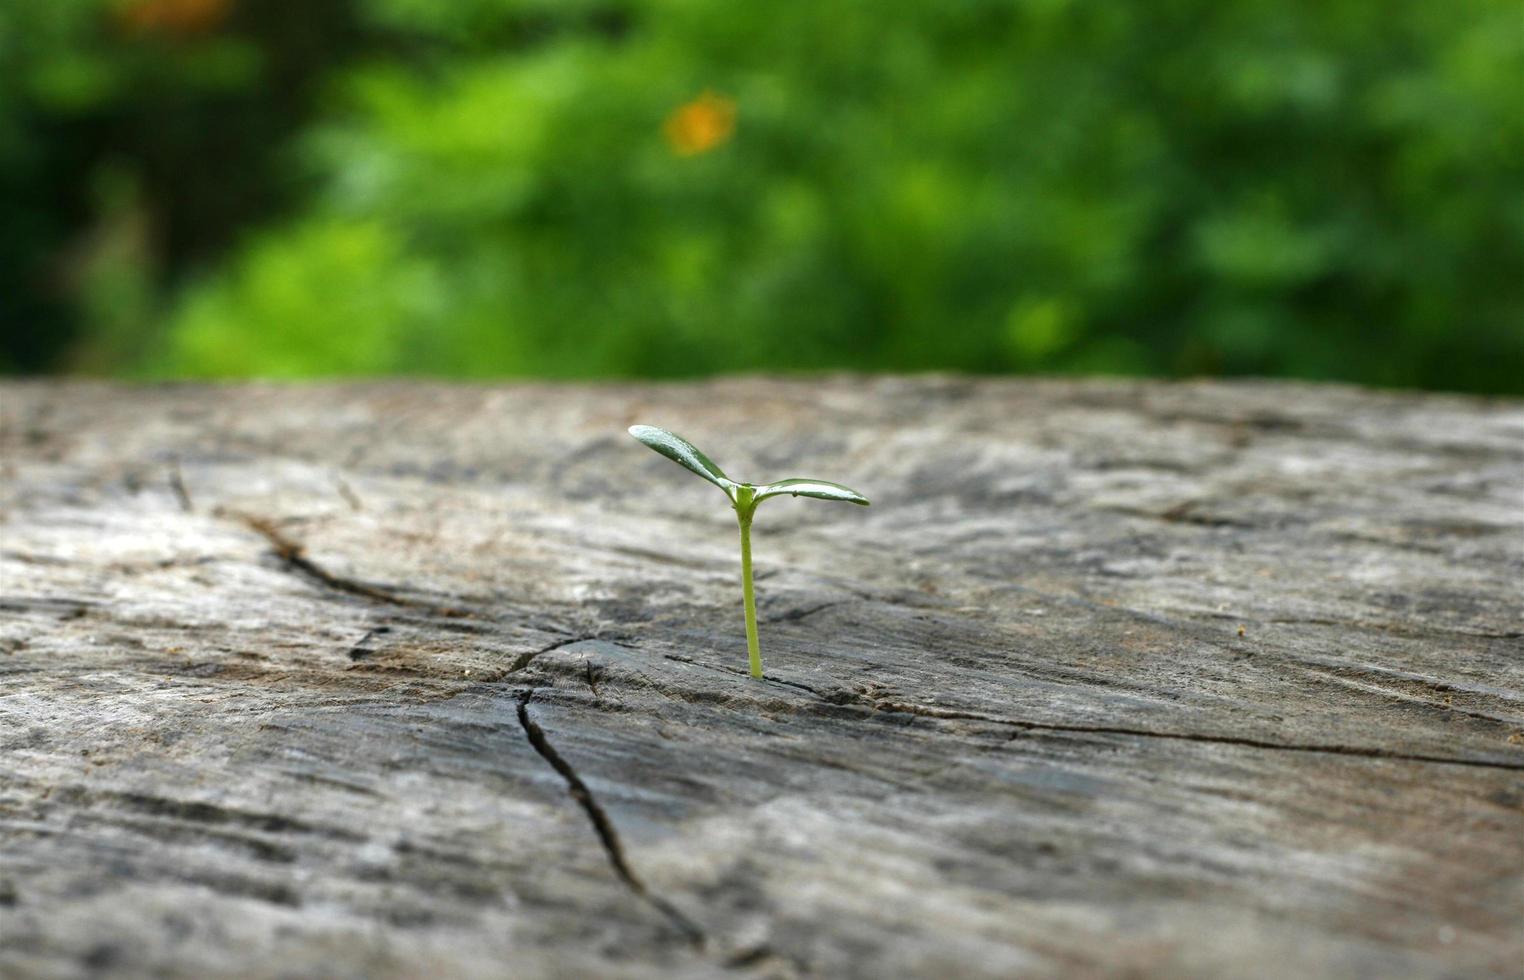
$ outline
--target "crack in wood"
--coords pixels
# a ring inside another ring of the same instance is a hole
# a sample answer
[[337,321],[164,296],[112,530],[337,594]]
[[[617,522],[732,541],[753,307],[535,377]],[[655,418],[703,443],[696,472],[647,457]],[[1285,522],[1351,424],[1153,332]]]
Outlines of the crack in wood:
[[274,811],[249,810],[204,800],[185,799],[159,794],[131,791],[98,789],[82,784],[61,786],[49,795],[53,803],[79,807],[101,806],[108,811],[134,812],[156,819],[181,821],[193,824],[232,827],[278,835],[314,836],[354,843],[364,842],[364,835],[339,827],[320,824]]
[[[1285,743],[1246,737],[1204,733],[1174,732],[1119,726],[1100,726],[1036,722],[970,712],[942,709],[908,702],[877,698],[844,688],[825,691],[797,682],[769,676],[763,681],[806,691],[828,704],[862,706],[873,710],[946,720],[975,721],[1026,730],[1085,734],[1105,734],[1242,747],[1273,751],[1329,754],[1355,757],[1517,771],[1524,771],[1524,763],[1519,763],[1400,752],[1371,747],[1316,743]],[[664,659],[748,677],[745,671],[669,654]]]
[[564,647],[597,638],[592,636],[572,636],[560,640],[545,647],[518,655],[502,676],[512,674],[522,670],[539,657]]
[[194,512],[195,508],[184,481],[179,459],[172,459],[168,466],[168,484],[181,510],[187,513]]
[[531,746],[561,777],[566,784],[569,793],[587,815],[615,873],[631,891],[660,913],[696,948],[703,948],[707,936],[700,927],[671,903],[650,891],[629,865],[612,820],[571,765],[554,747],[539,724],[530,716],[528,708],[534,689],[530,688],[520,693],[517,710],[518,719]]
[[414,599],[352,579],[332,573],[306,556],[305,546],[287,536],[268,519],[244,513],[218,510],[218,515],[234,519],[263,537],[288,569],[328,589],[386,604],[424,610],[437,616],[457,618],[473,616],[470,611],[454,607],[440,606]]
[[1435,636],[1450,636],[1508,640],[1524,638],[1524,631],[1513,631],[1507,632],[1457,629],[1451,629],[1422,625],[1415,626],[1403,624],[1374,622],[1367,620],[1352,620],[1348,622],[1324,618],[1305,617],[1301,618],[1275,618],[1260,620],[1265,624],[1284,625],[1317,625],[1348,629],[1371,629],[1406,637],[1419,638]]
[[67,597],[47,597],[12,596],[0,598],[0,611],[22,613],[41,612],[54,614],[61,620],[77,619],[85,616],[93,609],[99,607],[100,603],[92,600]]
[[1103,507],[1102,510],[1127,516],[1143,518],[1177,524],[1186,524],[1214,528],[1258,529],[1263,526],[1253,522],[1217,514],[1202,513],[1197,510],[1204,502],[1189,500],[1174,505],[1162,511],[1158,511],[1142,507],[1116,506]]
[[[1347,629],[1370,629],[1408,638],[1442,638],[1461,637],[1490,640],[1508,640],[1524,638],[1524,632],[1498,632],[1440,628],[1432,626],[1410,626],[1361,620],[1346,621],[1314,617],[1262,618],[1246,612],[1228,612],[1181,610],[1173,614],[1183,618],[1174,618],[1122,605],[1101,604],[1080,595],[1068,595],[1040,590],[1010,583],[1005,589],[1056,604],[1066,604],[1102,615],[1120,615],[1136,621],[1170,628],[1193,640],[1230,654],[1241,654],[1243,650],[1231,642],[1224,643],[1220,634],[1203,629],[1212,620],[1234,622],[1253,626],[1276,625],[1316,625]],[[1255,649],[1254,656],[1272,656],[1277,660],[1295,665],[1303,662],[1280,651]]]
[[904,702],[878,700],[859,695],[863,703],[874,709],[946,720],[971,720],[1011,727],[1026,731],[1043,731],[1088,734],[1103,734],[1234,746],[1272,751],[1328,754],[1393,761],[1415,762],[1517,771],[1524,771],[1524,763],[1518,763],[1399,752],[1373,747],[1312,743],[1285,743],[1247,737],[1183,732],[1170,732],[1121,726],[1100,726],[1034,722],[968,712],[952,711]]
[[1426,684],[1422,685],[1424,690],[1445,700],[1440,700],[1413,694],[1382,682],[1381,676],[1357,667],[1342,665],[1317,666],[1294,660],[1281,659],[1286,666],[1310,676],[1321,678],[1373,695],[1412,706],[1461,715],[1504,727],[1520,724],[1518,719],[1503,717],[1453,703],[1453,695],[1458,692],[1465,696],[1471,694],[1453,686]]
[[732,970],[748,970],[765,968],[771,964],[779,964],[793,971],[793,974],[808,976],[811,972],[803,961],[780,952],[768,944],[764,943],[737,951],[722,962],[724,968]]
[[831,600],[805,608],[788,610],[782,613],[765,618],[764,622],[771,624],[786,622],[796,622],[832,607],[842,604],[843,600]]
[[377,652],[365,645],[376,636],[391,633],[391,626],[378,626],[370,629],[348,650],[348,657],[352,662],[366,659]]
[[362,501],[347,482],[342,476],[334,475],[335,487],[352,511],[358,512],[363,509]]

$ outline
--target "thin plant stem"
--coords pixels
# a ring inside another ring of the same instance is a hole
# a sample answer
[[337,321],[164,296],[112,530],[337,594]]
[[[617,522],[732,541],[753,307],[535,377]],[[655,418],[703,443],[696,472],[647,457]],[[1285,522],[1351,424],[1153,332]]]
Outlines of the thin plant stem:
[[738,512],[738,518],[740,529],[741,561],[745,626],[751,675],[755,678],[762,679],[763,673],[756,621],[750,538],[751,515]]

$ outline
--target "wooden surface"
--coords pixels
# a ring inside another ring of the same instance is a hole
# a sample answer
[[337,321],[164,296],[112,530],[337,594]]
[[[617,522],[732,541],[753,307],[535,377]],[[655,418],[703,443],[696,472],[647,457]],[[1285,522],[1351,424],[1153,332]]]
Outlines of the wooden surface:
[[[834,379],[657,386],[453,386],[418,384],[130,388],[88,384],[4,384],[0,667],[0,975],[213,977],[962,976],[1520,976],[1524,930],[1524,405],[1311,385]],[[721,494],[623,434],[637,420],[681,431],[742,480],[811,476],[847,482],[873,498],[871,509],[786,498],[763,505],[754,528],[766,682],[746,679],[734,518]]]

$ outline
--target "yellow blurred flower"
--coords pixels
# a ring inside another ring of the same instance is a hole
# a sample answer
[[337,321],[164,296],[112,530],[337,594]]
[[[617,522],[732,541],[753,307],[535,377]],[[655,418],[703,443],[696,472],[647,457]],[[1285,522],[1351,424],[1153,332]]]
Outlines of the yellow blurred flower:
[[680,156],[689,156],[707,152],[726,142],[734,132],[737,106],[733,100],[706,91],[695,99],[679,107],[670,114],[664,123],[664,134],[674,152]]

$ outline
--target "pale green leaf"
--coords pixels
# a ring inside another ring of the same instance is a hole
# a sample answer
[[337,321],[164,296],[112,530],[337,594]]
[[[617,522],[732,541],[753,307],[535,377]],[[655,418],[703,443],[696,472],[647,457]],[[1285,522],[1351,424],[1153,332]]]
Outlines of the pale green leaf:
[[789,479],[758,487],[754,498],[759,501],[769,497],[787,494],[794,496],[804,496],[827,500],[844,501],[866,506],[870,503],[864,496],[849,487],[825,481],[806,479]]
[[657,427],[646,425],[635,425],[628,428],[629,434],[650,448],[731,494],[737,484],[726,476],[722,470],[699,449],[680,436]]

